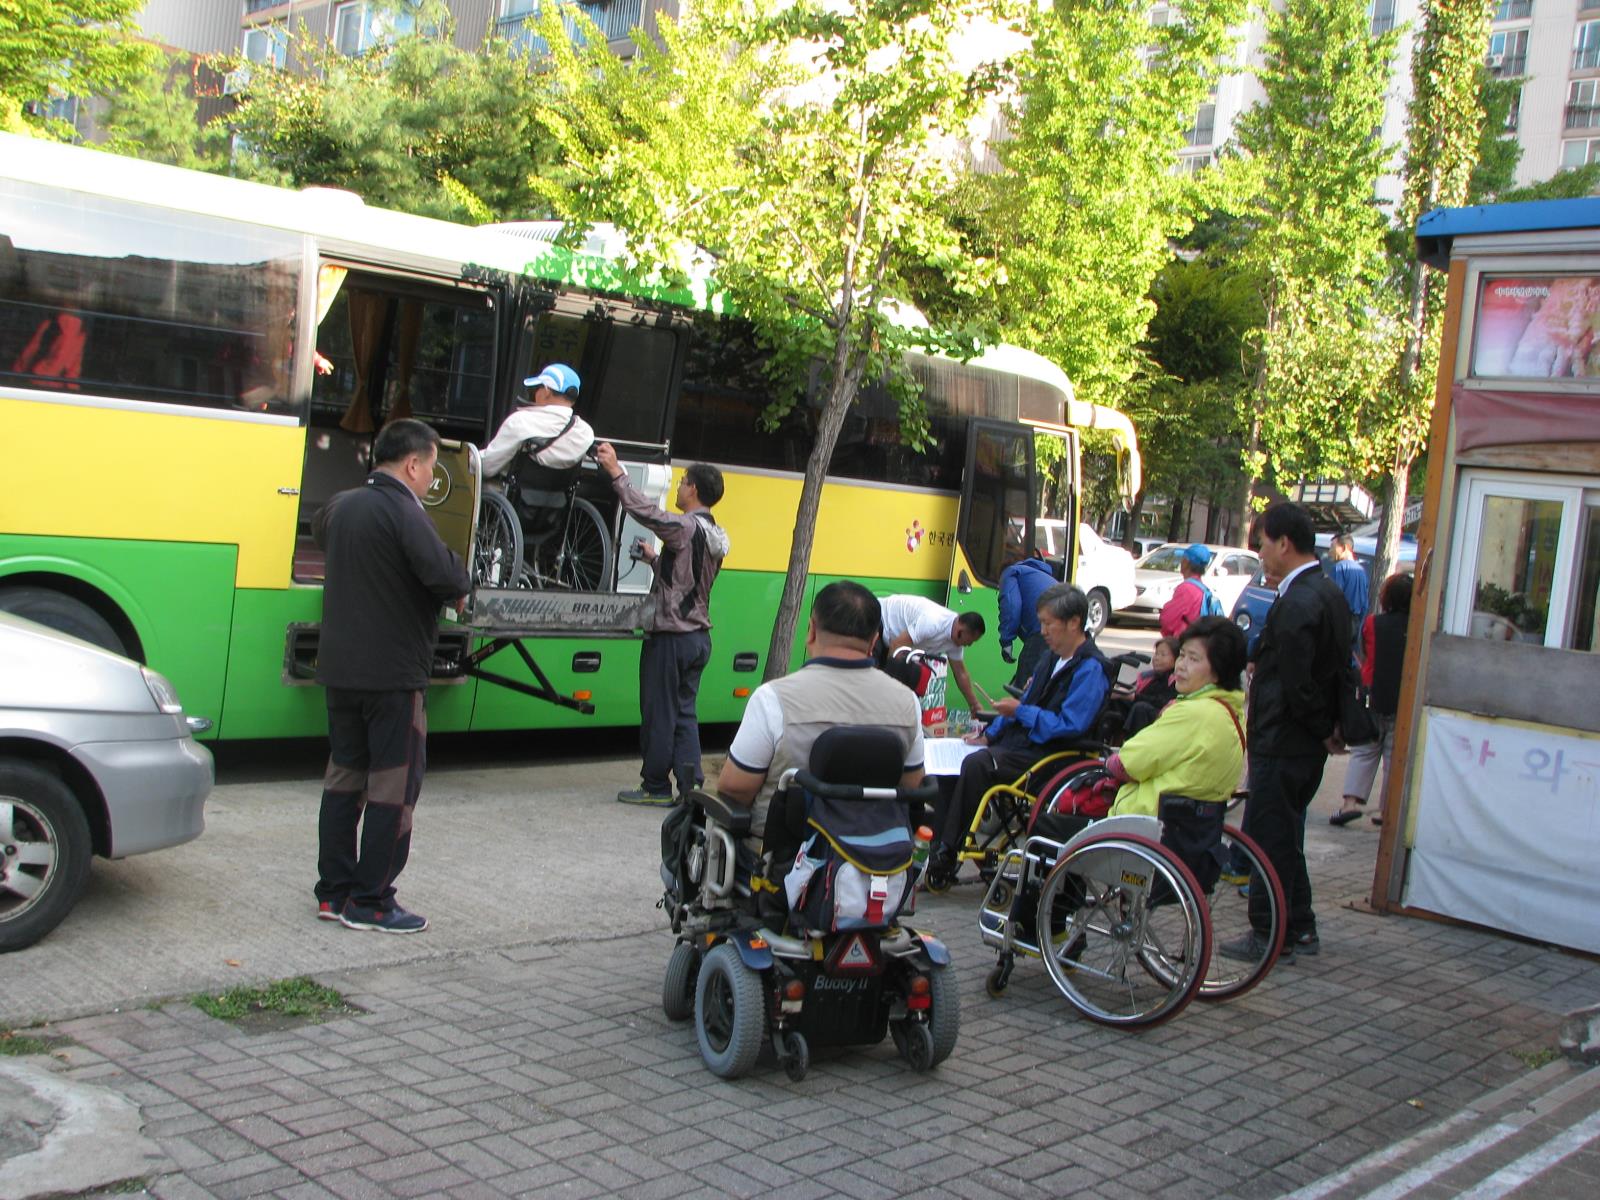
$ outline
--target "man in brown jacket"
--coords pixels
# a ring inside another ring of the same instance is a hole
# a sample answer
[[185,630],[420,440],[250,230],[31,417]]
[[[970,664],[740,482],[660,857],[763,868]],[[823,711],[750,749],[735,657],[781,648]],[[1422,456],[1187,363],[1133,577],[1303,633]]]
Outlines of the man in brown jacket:
[[716,466],[697,462],[686,469],[678,485],[675,503],[682,513],[674,515],[655,505],[632,485],[612,446],[602,441],[595,446],[595,460],[610,479],[624,510],[662,540],[660,553],[646,545],[641,554],[652,564],[654,576],[640,667],[641,747],[643,762],[640,787],[618,793],[619,802],[663,806],[673,803],[672,782],[675,778],[680,795],[704,783],[696,709],[699,680],[710,656],[709,594],[730,542],[710,511],[723,495],[723,476]]

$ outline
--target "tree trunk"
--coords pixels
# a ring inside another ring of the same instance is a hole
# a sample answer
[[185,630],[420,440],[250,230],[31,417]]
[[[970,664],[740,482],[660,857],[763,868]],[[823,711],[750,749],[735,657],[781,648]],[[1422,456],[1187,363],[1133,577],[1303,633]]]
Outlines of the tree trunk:
[[845,368],[849,360],[848,349],[842,333],[831,389],[820,420],[812,451],[808,459],[800,500],[797,510],[785,582],[767,655],[763,681],[783,677],[787,672],[809,572],[809,565],[822,492],[828,466],[846,415],[855,398],[865,364],[863,358]]
[[1138,535],[1138,529],[1146,494],[1146,490],[1142,488],[1136,495],[1132,506],[1128,512],[1121,541],[1123,548],[1132,552],[1133,542]]
[[1172,505],[1169,517],[1166,541],[1173,543],[1181,539],[1183,530],[1183,520],[1186,507],[1186,502],[1183,497],[1175,496],[1172,501]]
[[[1383,486],[1383,507],[1372,566],[1372,583],[1374,602],[1382,582],[1394,571],[1408,499],[1410,460],[1397,457]],[[1376,610],[1376,602],[1371,607]]]

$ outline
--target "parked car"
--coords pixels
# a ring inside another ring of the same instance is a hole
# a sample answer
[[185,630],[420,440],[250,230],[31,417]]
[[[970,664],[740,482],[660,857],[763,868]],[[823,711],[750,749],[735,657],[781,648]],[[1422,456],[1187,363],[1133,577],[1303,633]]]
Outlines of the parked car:
[[[1158,618],[1161,609],[1171,598],[1182,578],[1179,565],[1182,554],[1189,543],[1166,543],[1137,561],[1135,570],[1136,598],[1126,611],[1129,616]],[[1235,547],[1207,544],[1213,557],[1201,580],[1216,597],[1224,613],[1231,612],[1237,599],[1259,567],[1259,557],[1252,552]]]
[[[1078,555],[1074,581],[1089,597],[1089,614],[1085,630],[1094,636],[1100,633],[1108,623],[1111,613],[1132,603],[1135,596],[1133,557],[1124,549],[1105,541],[1089,525],[1080,523],[1078,527]],[[1066,522],[1058,519],[1040,519],[1035,522],[1035,545],[1056,570],[1058,578],[1063,576]]]
[[[1253,576],[1231,609],[1231,619],[1246,633],[1249,653],[1253,655],[1269,608],[1276,597],[1276,590],[1265,586],[1263,568]],[[1396,564],[1397,570],[1409,573],[1415,570],[1416,540],[1407,538],[1400,543]],[[1364,546],[1362,538],[1356,537],[1356,559],[1370,574],[1375,543],[1373,539],[1364,539],[1372,545]],[[1332,561],[1329,550],[1332,534],[1319,534],[1317,538],[1317,546],[1323,571],[1331,576]],[[1375,582],[1370,595],[1377,596],[1377,586]]]
[[92,856],[119,858],[173,846],[196,838],[203,830],[203,806],[215,779],[211,753],[192,736],[210,725],[202,718],[187,718],[172,685],[161,675],[130,660],[20,617],[0,612],[0,617],[0,806],[0,951],[18,950],[40,940],[65,918],[86,887]]

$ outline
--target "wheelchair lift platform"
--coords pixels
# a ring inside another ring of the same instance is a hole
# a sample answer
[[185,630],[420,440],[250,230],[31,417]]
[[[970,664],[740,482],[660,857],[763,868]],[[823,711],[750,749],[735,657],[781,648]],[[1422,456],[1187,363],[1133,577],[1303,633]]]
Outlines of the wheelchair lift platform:
[[[595,711],[593,703],[557,692],[526,643],[530,640],[579,636],[589,638],[629,639],[643,637],[646,596],[638,594],[581,592],[562,589],[480,589],[475,590],[460,625],[474,638],[485,640],[477,649],[465,652],[459,661],[461,673],[591,716]],[[515,680],[485,668],[485,664],[506,649],[514,649],[538,684]]]

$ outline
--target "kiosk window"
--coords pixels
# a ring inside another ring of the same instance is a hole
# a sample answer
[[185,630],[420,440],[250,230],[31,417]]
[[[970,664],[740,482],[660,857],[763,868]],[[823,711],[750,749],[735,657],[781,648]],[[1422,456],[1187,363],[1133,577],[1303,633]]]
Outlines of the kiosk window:
[[1544,643],[1548,627],[1562,512],[1561,502],[1494,495],[1485,498],[1482,510],[1473,603],[1473,636]]

